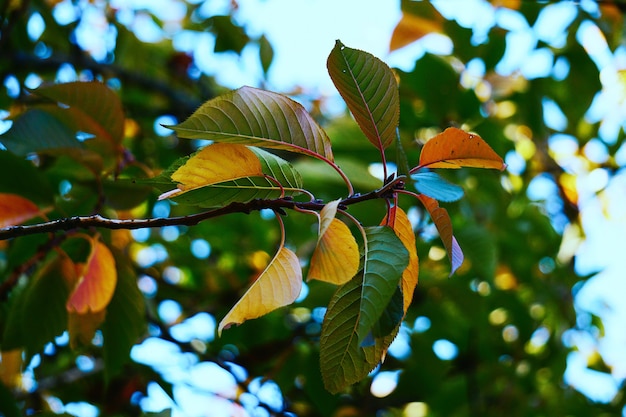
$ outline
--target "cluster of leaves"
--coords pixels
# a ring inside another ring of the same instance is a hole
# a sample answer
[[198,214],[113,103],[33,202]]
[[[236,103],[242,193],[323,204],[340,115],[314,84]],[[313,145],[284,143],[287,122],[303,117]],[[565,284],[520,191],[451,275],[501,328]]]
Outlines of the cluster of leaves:
[[[407,175],[385,173],[386,181],[383,188],[374,192],[387,203],[387,214],[379,226],[364,227],[345,210],[358,200],[349,179],[334,162],[330,138],[301,105],[283,95],[245,87],[206,102],[184,122],[172,127],[180,138],[212,140],[211,144],[173,164],[158,177],[142,181],[165,191],[159,198],[202,208],[214,209],[261,200],[292,200],[294,209],[319,216],[319,237],[309,265],[308,277],[340,286],[329,303],[320,338],[321,370],[327,390],[335,393],[364,378],[382,360],[408,309],[418,280],[418,258],[412,224],[398,204],[398,193],[410,194],[422,202],[436,224],[455,271],[464,259],[454,236],[450,217],[436,200],[455,201],[463,195],[462,189],[445,181],[429,169],[473,167],[504,169],[502,159],[479,137],[452,127],[429,140],[423,148],[418,165],[406,170]],[[16,298],[5,329],[3,349],[26,348],[31,355],[65,329],[65,320],[59,320],[65,303],[71,346],[88,345],[99,327],[119,315],[109,309],[117,286],[118,273],[114,256],[98,234],[75,233],[62,244],[50,242],[51,255],[35,268],[36,273]],[[74,83],[40,88],[33,93],[54,103],[36,104],[17,117],[11,129],[0,140],[14,154],[62,155],[78,161],[100,178],[107,158],[112,156],[109,166],[120,168],[122,151],[119,146],[123,122],[119,105],[108,105],[113,99],[93,101],[94,93],[108,98],[102,85]],[[346,47],[338,41],[328,60],[329,73],[367,139],[378,149],[385,164],[385,149],[395,142],[399,111],[398,90],[393,72],[381,61],[368,53]],[[218,330],[258,317],[295,301],[302,289],[302,270],[298,256],[287,247],[279,208],[275,211],[283,233],[277,253],[219,325]],[[349,197],[324,204],[303,188],[301,176],[288,161],[260,148],[291,151],[317,158],[332,166],[346,182]],[[21,195],[6,193],[0,215],[3,226],[12,226],[43,215],[39,206]],[[44,331],[32,334],[33,310],[45,295],[56,306]],[[347,224],[337,217],[340,212],[359,232],[359,243]],[[87,132],[94,136],[81,142],[71,133]],[[418,193],[405,190],[405,180],[415,185]],[[309,195],[311,200],[298,203],[296,195]],[[105,334],[104,347],[112,340]],[[50,287],[56,287],[56,293],[49,294]],[[42,132],[46,132],[46,140],[40,140]]]

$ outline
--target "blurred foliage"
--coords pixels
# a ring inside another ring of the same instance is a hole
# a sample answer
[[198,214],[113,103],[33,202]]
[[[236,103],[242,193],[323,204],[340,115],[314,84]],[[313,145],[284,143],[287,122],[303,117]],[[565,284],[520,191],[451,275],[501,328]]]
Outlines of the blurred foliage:
[[[529,78],[520,71],[502,74],[496,70],[510,46],[512,29],[495,24],[483,38],[454,20],[445,19],[429,2],[401,1],[404,17],[391,44],[406,47],[432,31],[449,37],[454,49],[451,55],[422,54],[412,69],[396,70],[400,91],[400,136],[409,164],[416,165],[424,140],[452,125],[476,132],[516,167],[500,174],[470,168],[441,174],[465,189],[465,199],[446,205],[467,261],[450,279],[436,232],[426,213],[401,198],[415,224],[420,260],[420,278],[413,303],[383,366],[344,394],[333,396],[324,390],[320,377],[318,342],[323,312],[335,288],[320,282],[307,283],[308,296],[290,307],[224,332],[222,337],[177,338],[173,328],[205,313],[218,320],[225,315],[275,251],[281,232],[264,213],[234,214],[191,227],[152,229],[140,232],[102,231],[102,239],[111,245],[118,264],[118,291],[112,296],[114,308],[91,344],[72,350],[65,334],[50,340],[47,328],[27,343],[41,354],[22,356],[9,350],[21,327],[45,323],[13,323],[10,312],[30,297],[43,301],[55,282],[28,287],[28,277],[36,279],[36,265],[60,268],[46,253],[62,241],[34,235],[0,243],[0,273],[4,298],[0,310],[2,345],[0,408],[4,415],[62,412],[59,404],[88,402],[103,415],[143,415],[140,406],[155,383],[181,406],[189,399],[180,394],[181,379],[169,369],[127,360],[130,346],[159,339],[170,347],[166,361],[184,371],[199,363],[211,363],[236,380],[234,391],[204,390],[206,397],[217,397],[252,414],[257,407],[272,415],[327,416],[560,416],[621,415],[626,399],[621,393],[609,404],[594,403],[564,382],[567,355],[575,348],[563,336],[570,328],[593,335],[602,333],[602,322],[577,323],[572,297],[574,287],[586,278],[574,274],[572,242],[564,239],[564,230],[582,238],[575,175],[601,169],[614,176],[621,168],[615,154],[624,147],[622,126],[584,117],[593,101],[603,90],[625,86],[604,84],[588,47],[576,37],[583,25],[593,24],[611,52],[622,47],[624,20],[618,1],[579,6],[558,42],[537,38],[532,50],[549,53],[551,70]],[[174,25],[150,9],[115,9],[107,2],[24,0],[0,2],[0,110],[8,120],[46,99],[28,92],[40,83],[74,80],[101,80],[120,96],[126,119],[119,148],[111,151],[112,160],[99,161],[107,175],[98,176],[84,167],[88,152],[70,157],[43,153],[31,163],[0,150],[0,192],[18,193],[43,206],[53,201],[59,212],[48,213],[50,219],[102,210],[107,216],[125,218],[191,214],[188,207],[155,200],[158,194],[113,179],[151,177],[195,150],[197,144],[162,132],[159,125],[184,120],[204,101],[226,91],[202,68],[199,56],[240,53],[250,44],[259,47],[259,62],[265,73],[271,71],[272,47],[266,36],[254,37],[237,23],[237,2],[231,2],[227,13],[208,15],[204,1],[184,4],[185,13]],[[347,115],[331,118],[320,111],[325,97],[299,97],[330,134],[337,162],[354,181],[356,192],[366,192],[380,185],[367,169],[381,158]],[[290,160],[303,175],[305,187],[325,201],[345,194],[345,186],[331,170],[303,157]],[[315,223],[302,213],[290,212],[285,221],[289,246],[298,248],[300,259],[308,259],[315,245]],[[531,26],[558,4],[496,0],[483,5],[494,13],[511,13]],[[176,50],[167,33],[183,29],[198,36],[209,34],[215,39],[214,50]],[[378,223],[386,210],[378,201],[352,206],[350,213],[368,225]],[[163,31],[156,41],[142,39],[129,22],[147,18]],[[530,200],[527,189],[538,177],[552,184],[555,192],[541,200]],[[565,157],[549,145],[555,133],[570,134],[577,148]],[[373,395],[376,379],[397,370],[397,386],[387,395]],[[557,104],[568,123],[558,128],[546,121],[546,98]],[[591,141],[600,142],[609,156],[601,162],[590,160],[583,149]],[[79,38],[85,30],[94,30],[106,41],[91,49]],[[600,372],[611,373],[599,355],[588,364]],[[42,19],[45,29],[36,37],[28,26]],[[433,349],[443,343],[454,352],[447,359]],[[145,311],[145,323],[127,319],[137,311]],[[181,313],[167,316],[165,306],[178,306]],[[61,9],[70,7],[71,18],[60,19]],[[37,125],[45,115],[34,113],[31,122]],[[119,341],[103,348],[101,339]],[[387,157],[395,160],[393,145]]]

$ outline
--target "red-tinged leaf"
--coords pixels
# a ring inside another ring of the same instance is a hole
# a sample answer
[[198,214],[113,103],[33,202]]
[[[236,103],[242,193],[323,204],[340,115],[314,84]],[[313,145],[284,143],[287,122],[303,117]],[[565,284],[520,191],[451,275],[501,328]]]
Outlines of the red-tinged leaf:
[[305,109],[302,105],[283,95],[250,87],[243,87],[237,90],[224,94],[205,103],[184,122],[171,128],[182,138],[195,139],[206,139],[218,142],[232,143],[276,149],[306,154],[332,161],[333,157],[330,140],[324,131]]
[[170,176],[172,180],[178,182],[178,189],[162,195],[169,198],[180,194],[184,192],[219,183],[238,179],[264,175],[261,163],[255,153],[245,146],[241,145],[222,143],[215,143],[204,148],[192,156]]
[[315,279],[339,285],[343,284],[355,276],[358,271],[360,256],[357,242],[347,226],[340,220],[335,217],[339,200],[327,204],[320,212],[319,236],[316,248],[311,258],[307,280]]
[[270,263],[248,290],[222,320],[218,327],[218,333],[234,324],[240,324],[247,320],[257,318],[279,308],[293,303],[300,293],[302,286],[302,272],[298,258],[291,250],[282,247]]
[[489,168],[504,170],[506,166],[500,156],[478,135],[466,132],[457,128],[451,127],[427,141],[422,150],[418,169],[423,167],[436,168],[455,168],[466,167]]
[[[442,16],[437,12],[429,17],[420,16],[410,13],[403,13],[401,19],[395,27],[391,38],[389,50],[392,52],[414,42],[431,33],[439,33],[443,32],[443,24],[444,20]],[[433,9],[435,8],[430,4]]]
[[7,227],[21,224],[42,214],[42,211],[31,201],[21,196],[16,194],[0,193],[0,227]]
[[460,267],[464,259],[463,253],[456,239],[453,235],[452,223],[447,210],[439,206],[438,201],[424,195],[419,195],[419,198],[429,213],[438,231],[451,263],[451,275]]
[[95,239],[90,239],[91,251],[86,263],[81,269],[76,285],[66,304],[66,309],[71,313],[84,314],[101,312],[106,308],[114,293],[117,281],[117,274],[115,260],[112,254],[106,245]]
[[386,64],[372,55],[363,51],[345,47],[338,39],[328,58],[327,65],[330,76],[361,129],[372,144],[382,150],[388,146],[394,141],[399,120],[399,95],[398,88],[394,74]]
[[[404,313],[406,313],[412,301],[413,297],[414,291],[418,283],[419,271],[419,260],[417,252],[415,235],[411,224],[405,212],[399,206],[394,206],[392,209],[391,221],[389,225],[403,243],[409,254],[409,262],[402,275],[401,285],[402,287]],[[387,219],[386,216],[382,223],[386,225]]]

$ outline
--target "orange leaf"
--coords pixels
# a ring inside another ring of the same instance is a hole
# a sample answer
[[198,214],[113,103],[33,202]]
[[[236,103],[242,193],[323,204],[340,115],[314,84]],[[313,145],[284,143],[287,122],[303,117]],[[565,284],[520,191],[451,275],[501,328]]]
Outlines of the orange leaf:
[[490,168],[504,170],[506,166],[500,156],[479,136],[475,134],[468,133],[460,129],[451,127],[427,141],[422,150],[418,169],[423,167],[436,168],[454,168],[467,167]]
[[179,183],[178,189],[164,194],[160,198],[169,198],[187,191],[222,182],[255,176],[263,176],[262,166],[257,156],[244,145],[223,143],[215,143],[204,148],[189,158],[186,163],[179,168],[171,175],[171,179]]
[[357,243],[349,228],[340,220],[335,217],[340,199],[327,204],[320,212],[319,237],[316,248],[311,258],[307,280],[315,279],[339,285],[343,284],[355,276],[358,271],[360,257]]
[[6,193],[0,193],[0,227],[5,227],[17,225],[25,222],[42,214],[42,211],[31,201],[19,195]]
[[11,389],[19,387],[21,384],[22,371],[21,370],[23,362],[23,351],[20,349],[12,349],[14,350],[2,351],[0,355],[0,381],[6,387]]
[[438,202],[434,199],[421,194],[420,193],[419,198],[429,213],[438,231],[451,263],[451,275],[460,267],[464,259],[464,255],[453,234],[451,219],[446,209],[440,207]]
[[[409,253],[409,263],[402,275],[402,281],[401,281],[403,297],[404,313],[406,313],[412,301],[415,289],[418,283],[419,269],[419,261],[417,252],[415,235],[411,224],[405,212],[399,206],[394,206],[392,209],[393,212],[391,216],[392,222],[390,225]],[[386,225],[387,219],[386,216],[382,223]]]
[[443,32],[443,18],[439,15],[433,16],[433,19],[430,19],[412,14],[407,13],[403,13],[401,19],[396,26],[393,31],[390,43],[390,53],[412,43],[431,33],[439,33]]
[[218,325],[218,333],[234,324],[240,324],[247,320],[260,317],[276,309],[293,303],[300,293],[302,285],[302,273],[299,261],[294,252],[282,246],[278,253],[258,278]]
[[114,293],[117,281],[117,272],[114,257],[106,245],[95,239],[89,238],[91,245],[91,252],[85,265],[79,273],[78,281],[66,304],[66,308],[68,312],[82,314],[99,312],[105,309],[109,303]]

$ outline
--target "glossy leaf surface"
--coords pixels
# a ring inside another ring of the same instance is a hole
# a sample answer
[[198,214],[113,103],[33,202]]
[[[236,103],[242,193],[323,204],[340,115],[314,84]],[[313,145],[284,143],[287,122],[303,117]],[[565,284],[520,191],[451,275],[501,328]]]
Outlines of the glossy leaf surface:
[[336,44],[329,56],[327,62],[328,70],[332,80],[362,130],[373,145],[380,149],[384,149],[394,141],[399,118],[399,99],[397,83],[391,70],[387,65],[372,55],[363,51],[349,48],[343,45],[339,40]]
[[312,155],[318,155],[329,160],[333,159],[330,141],[325,132],[300,104],[283,95],[250,87],[243,87],[206,102],[183,123],[171,127],[179,137],[193,139],[202,139],[284,150]]

